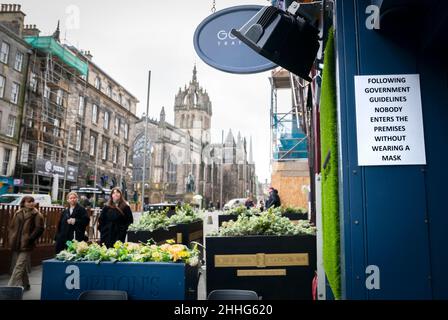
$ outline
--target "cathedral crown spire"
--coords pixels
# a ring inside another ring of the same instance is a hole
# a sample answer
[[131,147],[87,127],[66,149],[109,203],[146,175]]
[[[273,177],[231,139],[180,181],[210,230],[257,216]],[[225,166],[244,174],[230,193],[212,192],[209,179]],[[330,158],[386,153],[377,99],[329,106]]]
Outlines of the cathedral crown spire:
[[194,66],[193,72],[193,76],[192,80],[193,82],[197,82],[197,72],[196,63]]

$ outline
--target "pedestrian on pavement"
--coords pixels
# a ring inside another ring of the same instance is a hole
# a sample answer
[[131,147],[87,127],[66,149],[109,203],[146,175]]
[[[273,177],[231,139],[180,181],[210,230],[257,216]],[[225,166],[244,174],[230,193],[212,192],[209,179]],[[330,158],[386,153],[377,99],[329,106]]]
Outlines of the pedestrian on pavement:
[[264,202],[265,201],[261,200],[259,202],[259,208],[262,213],[264,210]]
[[78,241],[88,241],[88,239],[85,235],[85,231],[90,221],[90,219],[85,208],[82,207],[78,202],[78,196],[76,192],[70,192],[67,197],[68,202],[69,206],[63,210],[60,220],[58,224],[57,233],[55,237],[56,243],[55,250],[56,254],[65,249],[66,249],[66,242],[74,239]]
[[33,197],[29,196],[24,196],[20,203],[20,209],[15,212],[9,224],[9,232],[8,236],[9,246],[13,254],[15,262],[11,277],[8,283],[8,286],[22,286],[26,290],[30,289],[27,266],[30,260],[32,250],[34,249],[36,240],[41,236],[44,231],[44,217],[35,207],[35,201]]
[[105,244],[107,248],[113,247],[116,241],[124,242],[126,237],[129,225],[133,223],[133,215],[130,207],[123,198],[123,194],[119,188],[116,187],[111,190],[111,196],[108,203],[103,208],[99,220],[99,229],[101,234],[100,243]]
[[267,190],[269,190],[269,197],[267,201],[266,202],[266,209],[268,209],[272,207],[274,208],[279,207],[281,206],[281,202],[280,197],[278,193],[278,190],[272,187],[271,187]]
[[246,209],[249,209],[255,206],[254,201],[253,201],[251,196],[250,196],[246,199],[245,204]]

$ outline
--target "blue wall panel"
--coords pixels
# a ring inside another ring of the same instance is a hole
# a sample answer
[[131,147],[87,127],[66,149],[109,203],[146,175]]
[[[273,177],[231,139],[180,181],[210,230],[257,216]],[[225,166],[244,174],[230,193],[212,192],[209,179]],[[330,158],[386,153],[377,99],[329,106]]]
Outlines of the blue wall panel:
[[[434,58],[438,51],[422,52],[419,30],[420,24],[410,19],[399,22],[389,30],[368,30],[365,25],[367,15],[365,11],[372,1],[336,1],[336,34],[338,65],[338,102],[340,138],[341,202],[342,252],[344,297],[348,299],[415,299],[448,298],[448,278],[445,274],[448,269],[448,251],[444,247],[448,217],[444,196],[444,184],[448,179],[446,171],[448,128],[448,93],[446,64]],[[357,152],[354,83],[354,75],[411,74],[420,74],[427,162],[427,166],[391,166],[357,167]],[[367,290],[365,283],[367,265],[377,265],[380,270],[380,289]],[[429,6],[430,2],[421,1],[421,6]]]

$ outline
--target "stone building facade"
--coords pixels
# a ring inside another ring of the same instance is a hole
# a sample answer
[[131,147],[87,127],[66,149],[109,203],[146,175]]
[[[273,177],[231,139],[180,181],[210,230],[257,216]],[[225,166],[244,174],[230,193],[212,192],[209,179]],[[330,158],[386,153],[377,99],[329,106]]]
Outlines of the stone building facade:
[[79,168],[77,182],[78,186],[100,186],[104,188],[109,188],[117,186],[121,188],[126,192],[132,181],[132,165],[131,156],[134,137],[134,124],[138,119],[136,115],[136,107],[139,100],[92,61],[92,55],[88,52],[81,52],[73,48],[69,48],[88,64],[88,74],[85,82],[78,82],[74,88],[68,103],[69,118],[74,119],[66,125],[70,131],[70,144],[69,163]]
[[[150,203],[191,200],[192,195],[201,195],[205,206],[222,204],[233,198],[241,198],[255,193],[256,187],[255,167],[252,157],[251,149],[246,140],[238,134],[236,141],[230,130],[224,143],[211,143],[210,135],[212,112],[212,104],[206,90],[200,86],[197,77],[197,71],[195,66],[192,79],[184,88],[180,88],[175,96],[174,109],[174,125],[170,124],[166,119],[165,111],[162,107],[159,120],[142,118],[136,123],[133,153],[133,170],[134,190],[140,193],[142,189],[143,164],[145,133],[145,125],[148,124],[148,142],[146,150],[145,196]],[[223,197],[221,204],[221,184]]]
[[[54,33],[49,36],[41,36],[36,26],[23,25],[23,19],[14,22],[8,14],[8,21],[22,31],[21,36],[30,49],[27,53],[30,59],[24,86],[24,106],[21,120],[19,158],[16,165],[16,176],[24,179],[24,185],[20,188],[20,192],[51,193],[54,199],[60,200],[72,187],[99,186],[106,188],[118,186],[126,190],[131,183],[132,172],[131,151],[134,138],[133,123],[138,120],[136,113],[137,98],[92,61],[92,55],[62,43],[60,39],[59,23]],[[0,22],[4,16],[0,13]]]
[[24,14],[21,10],[21,5],[2,5],[0,11],[0,193],[14,192],[14,174],[16,162],[18,154],[20,127],[20,123],[23,107],[28,61],[28,53],[30,46],[22,39]]

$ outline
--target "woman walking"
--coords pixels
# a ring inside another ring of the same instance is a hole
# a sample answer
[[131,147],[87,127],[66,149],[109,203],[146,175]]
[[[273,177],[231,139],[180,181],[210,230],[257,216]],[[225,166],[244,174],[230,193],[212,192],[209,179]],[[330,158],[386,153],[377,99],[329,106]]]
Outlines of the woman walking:
[[20,209],[14,213],[9,225],[9,233],[8,237],[9,245],[13,255],[17,257],[8,286],[23,286],[26,291],[30,289],[27,267],[33,249],[34,249],[36,240],[41,236],[44,230],[44,219],[42,215],[35,207],[34,197],[29,196],[25,196],[20,203]]
[[133,223],[133,217],[132,212],[128,204],[123,198],[122,191],[118,188],[113,188],[108,203],[103,208],[99,220],[100,242],[109,248],[113,246],[116,241],[125,241],[126,236],[129,225]]
[[76,192],[70,192],[67,197],[69,205],[66,209],[62,212],[60,221],[59,221],[57,233],[55,238],[56,242],[56,249],[55,247],[56,254],[65,249],[66,249],[66,241],[75,239],[78,241],[86,241],[85,232],[87,226],[90,220],[87,213],[86,209],[81,206],[78,202],[78,196]]

